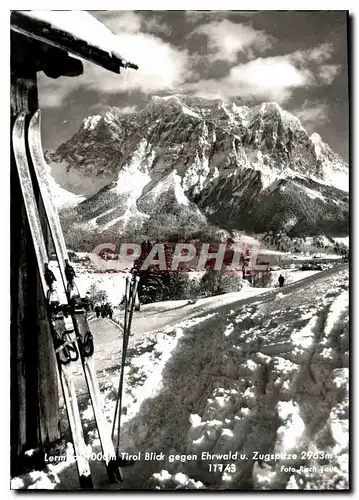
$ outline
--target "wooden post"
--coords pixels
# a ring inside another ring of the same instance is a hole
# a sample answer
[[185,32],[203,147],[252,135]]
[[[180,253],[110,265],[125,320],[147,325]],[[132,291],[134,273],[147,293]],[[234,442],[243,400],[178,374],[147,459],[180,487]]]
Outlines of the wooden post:
[[[41,448],[43,444],[50,444],[59,438],[59,409],[57,367],[43,293],[41,288],[31,236],[27,222],[14,157],[12,153],[11,165],[11,332],[11,476],[21,473],[22,453],[31,448]],[[63,30],[51,27],[51,23],[30,17],[22,12],[12,11],[11,19],[11,128],[18,113],[24,113],[26,117],[25,125],[27,130],[30,117],[38,109],[38,93],[36,75],[38,71],[43,71],[50,79],[62,76],[74,77],[83,73],[83,65],[80,60],[69,55],[68,52],[75,54],[118,74],[123,66],[137,69],[136,65],[125,61],[121,57],[108,52],[107,46],[104,50]],[[40,205],[40,215],[46,239],[45,214]]]
[[[57,370],[50,329],[48,322],[45,303],[39,279],[35,255],[27,221],[13,154],[11,160],[11,279],[11,413],[11,475],[21,474],[22,455],[25,450],[32,448],[41,448],[43,444],[50,443],[59,439],[59,407]],[[24,37],[16,36],[16,44],[12,43],[11,86],[11,127],[18,114],[22,112],[28,114],[27,127],[31,115],[38,107],[36,72],[38,68],[38,60],[27,50],[28,44]],[[45,226],[44,211],[40,209],[40,216]]]

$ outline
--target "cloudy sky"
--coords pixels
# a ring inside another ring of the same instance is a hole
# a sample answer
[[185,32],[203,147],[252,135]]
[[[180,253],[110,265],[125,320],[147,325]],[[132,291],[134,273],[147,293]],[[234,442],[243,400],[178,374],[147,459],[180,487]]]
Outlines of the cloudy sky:
[[345,11],[289,12],[263,11],[251,12],[215,11],[201,12],[167,11],[91,11],[92,15],[101,21],[117,35],[118,49],[126,59],[138,64],[140,70],[124,70],[119,76],[86,62],[82,77],[51,79],[39,74],[40,104],[43,110],[43,140],[45,148],[56,148],[76,132],[84,117],[101,112],[108,106],[118,106],[126,112],[143,108],[153,95],[188,94],[211,98],[222,97],[225,101],[252,106],[265,101],[276,101],[285,109],[297,115],[309,132],[318,132],[344,159],[348,160],[348,107],[347,24]]

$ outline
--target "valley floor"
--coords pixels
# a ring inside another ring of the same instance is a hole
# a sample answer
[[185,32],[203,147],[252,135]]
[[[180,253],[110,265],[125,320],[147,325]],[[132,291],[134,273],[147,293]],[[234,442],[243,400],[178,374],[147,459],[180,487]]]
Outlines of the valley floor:
[[[199,300],[191,306],[184,301],[146,305],[135,315],[126,366],[120,450],[140,456],[135,465],[123,469],[124,483],[109,486],[102,462],[91,463],[96,488],[113,489],[223,489],[266,490],[270,489],[343,490],[348,489],[349,349],[349,273],[347,263],[287,285],[281,289],[247,289],[237,293]],[[107,320],[91,320],[96,348],[95,355],[106,415],[111,429],[118,381],[122,340],[121,327]],[[49,464],[46,471],[36,471],[12,480],[12,487],[20,489],[78,489],[75,465],[69,458],[68,462],[55,465]],[[78,371],[76,384],[82,393],[81,405],[87,440],[94,450],[99,450],[99,442],[93,424],[92,410]]]

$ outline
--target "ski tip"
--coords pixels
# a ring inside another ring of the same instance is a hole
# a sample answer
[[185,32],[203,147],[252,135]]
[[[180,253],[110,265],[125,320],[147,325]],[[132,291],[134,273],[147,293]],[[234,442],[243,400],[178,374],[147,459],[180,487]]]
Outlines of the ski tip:
[[30,122],[30,126],[35,126],[40,125],[41,116],[41,112],[39,108],[33,115],[31,118]]
[[16,118],[13,126],[12,135],[14,142],[16,139],[20,139],[24,136],[25,130],[25,115],[24,113],[20,113]]

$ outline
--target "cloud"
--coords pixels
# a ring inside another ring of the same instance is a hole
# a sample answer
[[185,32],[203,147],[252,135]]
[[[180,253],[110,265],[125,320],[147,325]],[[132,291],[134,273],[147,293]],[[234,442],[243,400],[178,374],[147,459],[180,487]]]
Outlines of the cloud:
[[202,23],[207,22],[205,23],[211,22],[214,20],[225,18],[229,14],[225,11],[198,11],[188,10],[184,12],[184,17],[186,24],[191,25],[192,26],[201,22]]
[[[117,37],[119,49],[127,59],[135,62],[139,67],[139,71],[127,71],[124,77],[124,87],[130,91],[135,89],[147,93],[160,90],[175,90],[185,79],[188,73],[188,54],[187,50],[181,50],[157,37],[153,35],[141,33],[137,33],[136,35],[124,34]],[[115,79],[110,77],[105,80],[102,84],[105,91],[116,91]]]
[[184,85],[184,90],[200,96],[211,98],[220,97],[227,98],[239,97],[243,100],[272,100],[283,103],[289,100],[296,89],[313,87],[323,85],[330,85],[340,68],[334,65],[323,65],[317,63],[325,61],[330,57],[331,47],[326,44],[307,51],[298,51],[288,54],[264,58],[260,57],[231,68],[228,75],[219,79],[201,79],[196,82]]
[[221,21],[216,21],[198,26],[191,34],[198,34],[205,35],[208,40],[209,59],[213,61],[218,60],[228,61],[232,63],[237,61],[237,56],[238,52],[246,53],[247,55],[252,54],[254,50],[261,53],[272,46],[274,38],[262,31],[256,30],[249,26],[239,23],[235,23],[225,19]]
[[[127,59],[139,65],[139,70],[123,70],[119,76],[88,62],[84,61],[84,74],[76,78],[61,78],[53,80],[40,73],[38,78],[40,91],[41,107],[54,108],[61,106],[70,92],[87,90],[105,95],[138,92],[147,95],[163,92],[170,93],[187,93],[210,98],[221,97],[225,99],[239,98],[243,101],[256,101],[273,100],[283,104],[290,99],[296,89],[330,85],[340,70],[340,66],[329,63],[335,48],[331,44],[325,43],[309,49],[270,57],[266,57],[262,54],[275,42],[274,38],[245,24],[233,22],[223,18],[224,12],[202,13],[206,16],[211,15],[210,22],[207,17],[204,25],[196,26],[190,35],[190,44],[194,41],[193,34],[204,35],[208,41],[207,54],[191,53],[185,48],[181,48],[161,38],[155,31],[164,33],[169,27],[161,22],[161,16],[153,13],[140,13],[128,11],[101,11],[93,14],[115,33],[114,49]],[[220,78],[213,78],[210,70],[224,64]],[[244,62],[237,63],[237,54],[242,53]],[[208,78],[202,77],[208,73]]]
[[291,111],[294,115],[298,117],[302,123],[304,127],[308,129],[308,131],[314,131],[320,126],[324,124],[329,121],[329,106],[325,103],[313,102],[306,100],[301,108],[298,108]]
[[201,80],[197,82],[186,86],[187,90],[195,93],[204,97],[217,97],[230,98],[239,96],[245,100],[274,100],[280,103],[284,102],[290,98],[292,93],[293,89],[309,84],[310,75],[306,70],[302,71],[296,68],[288,58],[280,56],[268,58],[258,58],[247,63],[238,65],[231,68],[228,76],[220,79],[213,79]]
[[140,31],[143,20],[141,15],[132,11],[102,11],[95,14],[96,18],[105,24],[110,30],[116,34],[121,34],[122,32],[129,33],[136,33]]
[[155,16],[148,19],[143,19],[143,27],[146,32],[163,34],[164,35],[170,35],[172,31],[172,28],[168,24],[161,22],[159,18]]
[[297,51],[293,53],[292,57],[297,60],[301,62],[310,61],[316,63],[321,64],[326,61],[330,58],[334,50],[333,45],[328,43],[324,43],[320,45],[311,49],[304,51]]
[[150,12],[146,12],[142,13],[130,11],[106,11],[104,12],[99,12],[95,14],[97,18],[107,26],[110,30],[119,35],[122,33],[153,33],[169,35],[173,29],[167,24],[160,21],[160,16]]
[[338,65],[323,65],[319,70],[319,77],[322,82],[329,85],[334,79],[335,77],[339,72],[342,66]]
[[209,23],[223,19],[227,19],[228,17],[235,18],[243,20],[255,16],[259,11],[247,11],[225,10],[199,11],[186,10],[188,11],[184,11],[184,15],[186,24],[193,25],[201,23]]
[[[123,84],[121,89],[130,91],[137,90],[147,93],[159,91],[168,91],[175,90],[178,85],[182,83],[188,70],[188,55],[187,50],[181,50],[157,36],[146,32],[146,30],[166,30],[166,25],[160,23],[157,16],[149,17],[130,11],[116,11],[103,19],[104,23],[116,34],[117,46],[118,51],[128,60],[135,62],[139,67],[139,71],[129,71],[123,72]],[[109,74],[101,83],[103,91],[111,93],[119,91],[119,80],[117,76]],[[94,69],[92,73],[98,76],[101,72]],[[92,83],[97,85],[98,78]]]
[[322,64],[331,58],[334,48],[332,44],[324,43],[316,47],[305,51],[297,51],[292,54],[292,60],[302,64],[310,63],[317,68],[316,77],[318,83],[327,84],[327,85],[331,84],[334,79],[341,69],[341,65],[327,64]]

